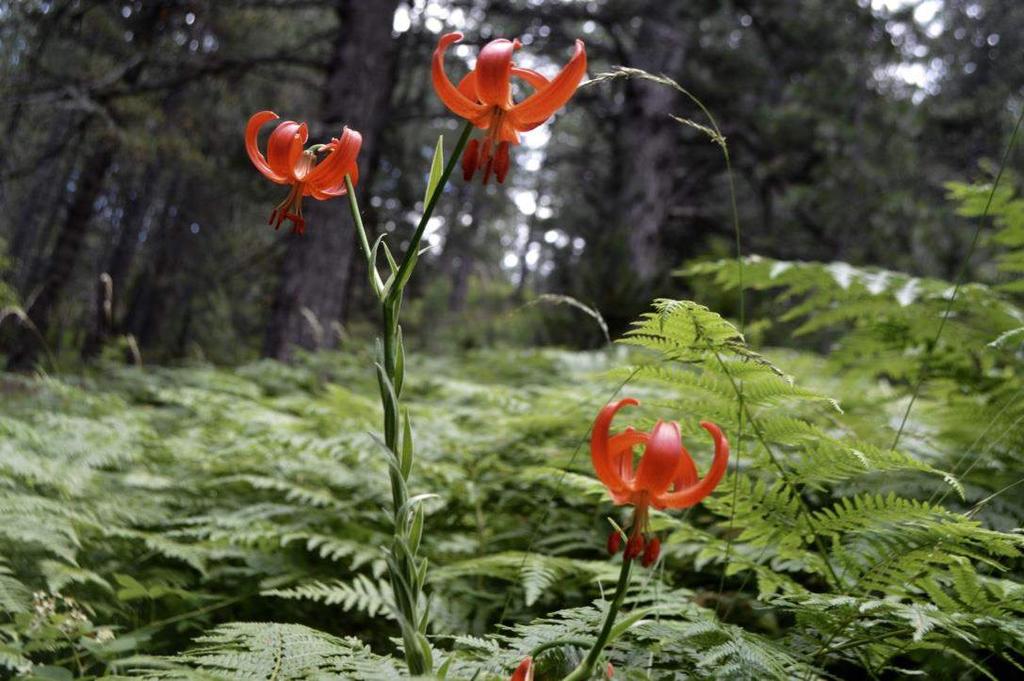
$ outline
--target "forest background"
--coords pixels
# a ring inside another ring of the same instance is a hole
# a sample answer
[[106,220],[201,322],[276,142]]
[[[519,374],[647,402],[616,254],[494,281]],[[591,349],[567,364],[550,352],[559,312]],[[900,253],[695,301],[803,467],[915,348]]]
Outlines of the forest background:
[[[733,160],[745,252],[785,259],[839,260],[952,279],[972,235],[946,197],[945,182],[989,179],[1007,139],[1024,85],[1024,6],[1002,0],[716,1],[600,0],[573,2],[258,0],[114,2],[43,0],[0,3],[0,122],[7,142],[0,160],[0,238],[4,245],[2,304],[23,307],[53,354],[65,362],[97,355],[112,339],[151,362],[199,359],[235,364],[261,356],[288,359],[296,348],[335,347],[342,337],[369,338],[367,322],[375,313],[344,200],[315,205],[306,238],[272,233],[265,221],[275,199],[243,154],[242,133],[247,115],[262,108],[311,123],[313,140],[336,135],[346,123],[364,134],[359,194],[369,228],[409,235],[420,199],[424,173],[439,132],[454,140],[457,123],[435,98],[428,77],[429,56],[441,31],[463,30],[468,42],[455,50],[450,68],[492,36],[520,36],[530,65],[547,72],[564,62],[575,36],[586,40],[593,75],[620,64],[669,75],[699,96],[721,123]],[[584,88],[558,121],[531,133],[515,152],[514,173],[504,185],[484,189],[457,181],[427,231],[430,249],[408,295],[407,336],[432,347],[478,347],[500,342],[595,347],[604,341],[600,328],[569,307],[522,306],[542,293],[568,295],[600,311],[616,336],[654,296],[685,292],[669,273],[687,260],[733,254],[729,193],[720,151],[700,130],[682,128],[668,114],[699,118],[692,104],[669,89],[633,80]],[[10,367],[33,367],[43,351],[37,335],[8,314],[1,328]],[[992,258],[983,251],[970,262],[971,275],[993,278]],[[727,315],[737,313],[733,300],[705,300]]]

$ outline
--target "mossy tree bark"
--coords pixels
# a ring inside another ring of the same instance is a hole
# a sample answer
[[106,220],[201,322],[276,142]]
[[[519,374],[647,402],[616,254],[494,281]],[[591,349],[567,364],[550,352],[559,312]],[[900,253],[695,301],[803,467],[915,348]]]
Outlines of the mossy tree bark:
[[[347,295],[355,246],[355,237],[345,217],[347,206],[343,200],[320,202],[309,200],[304,207],[308,227],[306,234],[289,236],[285,255],[281,264],[280,279],[264,341],[264,355],[284,360],[289,359],[295,346],[313,350],[322,345],[332,345],[337,341],[336,326],[345,320]],[[394,81],[397,46],[391,35],[394,14],[399,0],[367,2],[360,0],[343,0],[337,4],[339,27],[325,82],[321,125],[314,126],[312,139],[327,139],[340,134],[343,125],[347,125],[361,132],[363,141],[359,159],[361,192],[370,186],[378,160],[380,138],[386,124]]]

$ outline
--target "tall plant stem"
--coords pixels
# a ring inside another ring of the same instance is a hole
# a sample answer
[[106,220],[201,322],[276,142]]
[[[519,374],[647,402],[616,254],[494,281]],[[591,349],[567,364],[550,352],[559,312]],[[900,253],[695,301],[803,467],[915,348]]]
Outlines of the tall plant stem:
[[439,199],[456,165],[461,157],[473,128],[473,124],[467,121],[463,129],[454,149],[445,166],[437,186],[426,201],[423,214],[418,223],[402,261],[395,275],[394,284],[388,293],[388,298],[400,299],[404,287],[408,280],[419,254],[419,246],[428,223]]
[[614,624],[628,588],[633,560],[624,556],[617,586],[613,599],[609,606],[602,628],[598,636],[584,661],[570,674],[563,681],[588,681],[591,677],[602,652],[608,641],[613,630]]
[[393,540],[386,558],[396,614],[401,631],[406,662],[410,674],[414,676],[430,675],[433,671],[432,653],[426,634],[429,621],[427,600],[424,592],[427,570],[427,559],[417,556],[424,523],[423,511],[418,503],[422,496],[409,498],[408,483],[413,461],[413,443],[408,414],[403,415],[400,399],[404,382],[405,359],[400,320],[401,305],[405,286],[411,276],[425,229],[470,136],[473,126],[467,122],[448,162],[426,200],[423,212],[399,266],[384,247],[392,272],[386,283],[381,281],[376,262],[377,245],[371,249],[351,180],[347,175],[345,181],[351,211],[361,251],[366,261],[372,287],[382,306],[382,330],[376,367],[383,411],[383,448],[389,456],[389,477],[392,495]]

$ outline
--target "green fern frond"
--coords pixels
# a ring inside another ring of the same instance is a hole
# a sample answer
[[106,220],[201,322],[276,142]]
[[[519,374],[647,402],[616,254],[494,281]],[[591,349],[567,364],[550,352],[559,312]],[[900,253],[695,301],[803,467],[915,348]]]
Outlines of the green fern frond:
[[391,610],[392,596],[390,585],[383,581],[374,581],[365,575],[359,574],[350,582],[335,580],[327,583],[316,581],[285,589],[264,590],[261,595],[296,600],[306,600],[323,603],[330,606],[340,606],[344,611],[357,610],[363,612],[372,617],[380,614],[394,620]]
[[302,681],[312,678],[357,678],[369,681],[388,681],[401,678],[391,661],[373,654],[362,643],[350,638],[342,639],[301,625],[264,623],[232,623],[219,626],[196,640],[196,646],[189,651],[167,660],[171,668],[149,673],[149,678],[172,679],[205,679],[236,680],[261,678],[276,681]]
[[30,588],[17,579],[9,567],[0,561],[0,612],[12,614],[29,612],[32,602],[32,594]]
[[484,576],[511,582],[518,582],[523,590],[527,605],[535,603],[552,584],[569,579],[581,582],[606,581],[611,583],[618,577],[618,568],[605,561],[587,561],[533,553],[503,552],[441,566],[431,573],[431,579],[437,583],[465,577]]

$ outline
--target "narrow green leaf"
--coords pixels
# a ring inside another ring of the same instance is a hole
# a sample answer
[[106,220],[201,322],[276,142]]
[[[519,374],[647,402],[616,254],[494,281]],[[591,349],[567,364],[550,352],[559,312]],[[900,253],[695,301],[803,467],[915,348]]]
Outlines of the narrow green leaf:
[[429,615],[430,613],[429,608],[425,608],[423,612],[420,617],[419,628],[419,633],[425,634],[427,630],[429,623]]
[[417,637],[417,641],[422,652],[426,664],[425,665],[427,669],[433,669],[433,659],[431,647],[426,637],[420,632]]
[[[383,240],[387,234],[382,234],[377,237],[370,252],[369,264],[369,275],[371,286],[379,299],[384,299],[387,294],[387,287],[382,281],[376,266],[378,249],[384,244]],[[389,282],[393,276],[394,270],[389,277]]]
[[397,430],[398,399],[393,385],[389,378],[382,364],[376,363],[377,374],[380,391],[385,413],[385,437],[386,441],[393,442],[398,432],[392,432],[392,429]]
[[615,624],[610,633],[608,640],[609,644],[614,641],[640,620],[653,613],[655,610],[651,608],[643,608],[631,613]]
[[438,138],[430,169],[427,186],[424,198],[424,205],[428,204],[432,195],[440,182],[444,167],[443,136],[442,134]]
[[408,499],[405,505],[400,510],[401,513],[407,513],[414,509],[417,505],[426,500],[433,498],[440,498],[440,495],[433,493],[420,493]]
[[395,369],[394,388],[396,397],[401,395],[402,388],[404,381],[405,356],[402,329],[400,325],[396,327],[396,348]]
[[436,672],[437,678],[443,681],[447,678],[448,671],[454,659],[454,655],[449,655],[444,661],[441,665]]
[[415,511],[413,521],[409,535],[409,540],[410,550],[413,555],[417,553],[420,543],[422,535],[424,520],[423,506],[418,506]]
[[424,558],[419,564],[416,570],[416,579],[421,592],[423,587],[426,583],[426,579],[428,570],[428,561]]
[[413,458],[413,439],[408,411],[406,410],[404,417],[404,425],[400,459],[402,476],[407,479],[411,469]]
[[393,276],[398,269],[398,265],[393,256],[389,248],[385,242],[381,242],[385,256],[386,260],[388,261],[389,267]]

